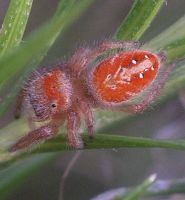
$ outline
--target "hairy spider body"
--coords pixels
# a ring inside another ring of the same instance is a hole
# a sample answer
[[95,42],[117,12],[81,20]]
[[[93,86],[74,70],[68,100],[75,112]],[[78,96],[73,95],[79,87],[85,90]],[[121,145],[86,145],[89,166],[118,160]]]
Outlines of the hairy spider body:
[[[106,41],[94,49],[82,48],[78,49],[68,62],[54,67],[50,70],[45,68],[39,70],[33,73],[21,91],[17,101],[16,116],[19,118],[23,103],[30,122],[49,120],[48,124],[31,131],[10,148],[12,152],[29,146],[39,141],[49,139],[57,134],[60,126],[67,120],[67,135],[70,146],[77,148],[83,148],[83,142],[80,137],[79,130],[82,117],[84,119],[88,130],[89,136],[93,136],[94,117],[93,117],[92,108],[100,108],[124,111],[133,113],[142,112],[154,99],[164,85],[174,65],[175,64],[168,65],[163,71],[163,75],[159,81],[155,81],[161,67],[166,58],[164,53],[155,54],[149,51],[139,50],[137,42],[122,42]],[[136,104],[130,102],[150,87],[151,88],[142,101]],[[96,59],[111,50],[119,50],[111,52],[106,58]]]

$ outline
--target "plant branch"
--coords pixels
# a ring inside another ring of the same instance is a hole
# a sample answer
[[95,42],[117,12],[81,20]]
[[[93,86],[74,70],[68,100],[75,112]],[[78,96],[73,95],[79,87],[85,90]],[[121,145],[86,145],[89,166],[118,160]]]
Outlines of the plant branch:
[[157,0],[153,1],[143,0],[135,0],[135,2],[132,7],[132,8],[127,16],[118,29],[114,37],[115,39],[122,40],[136,40],[140,39],[143,34],[147,29],[150,25],[153,20],[159,11],[163,4],[164,4],[165,0]]

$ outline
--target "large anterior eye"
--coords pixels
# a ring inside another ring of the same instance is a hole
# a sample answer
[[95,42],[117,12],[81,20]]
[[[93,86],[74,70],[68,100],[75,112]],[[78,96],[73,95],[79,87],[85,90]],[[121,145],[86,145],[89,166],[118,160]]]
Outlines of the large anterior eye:
[[51,108],[56,108],[57,106],[57,104],[56,103],[52,103],[51,106]]

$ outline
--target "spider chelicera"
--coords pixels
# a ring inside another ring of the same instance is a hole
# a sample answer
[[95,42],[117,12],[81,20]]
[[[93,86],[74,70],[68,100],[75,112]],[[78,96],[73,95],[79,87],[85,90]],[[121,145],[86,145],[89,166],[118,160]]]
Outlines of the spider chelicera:
[[[23,87],[18,97],[16,111],[16,118],[20,117],[22,108],[26,111],[26,115],[30,122],[44,121],[49,120],[48,124],[31,131],[19,140],[11,147],[10,151],[14,151],[28,147],[33,144],[53,137],[57,134],[61,125],[67,120],[67,136],[70,146],[77,148],[83,148],[83,142],[80,136],[79,130],[81,119],[84,119],[88,130],[89,136],[93,136],[94,117],[93,117],[92,108],[100,108],[109,110],[120,111],[135,113],[141,112],[150,105],[150,104],[158,95],[173,68],[174,64],[164,65],[166,58],[165,53],[153,53],[139,48],[138,42],[128,41],[105,41],[98,46],[92,49],[88,48],[80,48],[74,54],[66,63],[55,66],[50,69],[42,68],[34,72]],[[146,93],[142,99],[137,103],[133,101],[139,96],[143,95],[145,91]]]

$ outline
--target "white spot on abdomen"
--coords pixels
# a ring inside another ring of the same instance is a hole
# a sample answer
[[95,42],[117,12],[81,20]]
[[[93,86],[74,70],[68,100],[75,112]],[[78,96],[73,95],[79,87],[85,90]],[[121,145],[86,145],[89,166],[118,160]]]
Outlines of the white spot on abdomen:
[[136,64],[137,62],[137,61],[133,59],[132,62],[132,64]]
[[143,79],[144,78],[144,74],[142,73],[140,73],[139,76],[139,78]]

